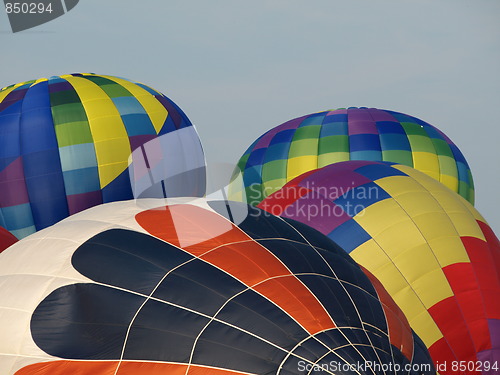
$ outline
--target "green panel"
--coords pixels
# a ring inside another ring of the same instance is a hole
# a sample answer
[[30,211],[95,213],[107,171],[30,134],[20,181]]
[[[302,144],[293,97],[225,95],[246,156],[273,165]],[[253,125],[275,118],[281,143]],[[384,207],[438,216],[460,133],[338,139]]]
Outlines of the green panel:
[[450,147],[446,141],[440,139],[432,138],[432,141],[435,148],[437,154],[454,158],[452,151],[451,151]]
[[319,155],[332,152],[349,152],[349,135],[335,135],[333,136],[329,136],[320,138],[319,142],[318,153]]
[[93,139],[87,122],[81,121],[82,122],[63,123],[65,124],[56,125],[55,128],[56,135],[59,147],[63,147],[78,144],[89,143],[93,143]]
[[318,139],[316,138],[314,139],[306,139],[294,141],[290,144],[289,158],[308,155],[317,155],[318,151]]
[[52,112],[53,120],[55,125],[67,123],[72,122],[80,122],[82,121],[87,122],[88,120],[84,109],[81,103],[71,103],[73,104],[68,104],[57,106],[52,106]]
[[253,184],[245,188],[245,196],[246,194],[247,203],[254,206],[258,205],[265,197],[263,196],[262,189],[263,188],[261,184]]
[[428,134],[427,134],[422,126],[416,123],[408,122],[401,122],[401,124],[404,130],[408,136],[413,135],[417,135],[424,136],[427,138],[429,138]]
[[104,90],[107,95],[111,98],[122,97],[129,97],[133,96],[129,91],[122,86],[118,84],[114,83],[115,84],[110,84],[102,86],[99,87]]
[[57,106],[67,104],[78,103],[82,102],[75,90],[64,90],[66,91],[61,91],[50,93],[50,100],[51,106]]
[[85,76],[84,78],[94,83],[100,87],[109,97],[114,98],[114,97],[133,96],[130,92],[120,85],[113,81],[103,77],[97,76]]
[[382,153],[382,160],[385,161],[392,162],[405,165],[408,166],[413,167],[413,158],[412,153],[411,151],[399,150],[383,150]]
[[276,179],[282,178],[286,179],[287,173],[286,174],[288,160],[275,160],[264,164],[262,167],[262,181],[264,182]]
[[350,153],[348,152],[331,152],[329,153],[325,153],[318,156],[318,168],[321,168],[327,165],[333,164],[339,162],[345,161],[349,161],[350,159]]
[[438,155],[439,165],[441,175],[442,174],[454,177],[458,179],[458,172],[455,159],[451,157],[442,155]]
[[412,152],[426,152],[434,154],[436,152],[433,144],[431,140],[427,136],[413,135],[409,135],[408,138]]
[[245,169],[245,167],[250,156],[250,153],[242,156],[238,162],[237,165],[240,169],[242,171],[246,170]]
[[312,125],[308,126],[298,127],[293,136],[292,142],[298,140],[315,138],[319,138],[319,137],[321,130],[321,126],[319,125]]

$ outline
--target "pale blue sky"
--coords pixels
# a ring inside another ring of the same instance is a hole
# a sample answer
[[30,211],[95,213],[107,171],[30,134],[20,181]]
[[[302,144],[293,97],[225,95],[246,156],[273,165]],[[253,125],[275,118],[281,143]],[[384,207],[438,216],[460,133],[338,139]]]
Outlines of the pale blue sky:
[[81,0],[78,6],[61,18],[31,30],[12,35],[5,12],[0,12],[0,34],[1,62],[0,87],[34,78],[76,72],[91,72],[121,76],[148,84],[165,93],[185,111],[200,133],[209,161],[236,161],[253,140],[268,129],[297,116],[332,108],[351,106],[363,106],[394,110],[416,116],[440,128],[459,146],[471,166],[476,186],[476,206],[496,231],[500,231],[499,199],[500,173],[500,2],[496,0],[377,0],[299,0],[211,0],[164,0],[135,2],[124,0]]

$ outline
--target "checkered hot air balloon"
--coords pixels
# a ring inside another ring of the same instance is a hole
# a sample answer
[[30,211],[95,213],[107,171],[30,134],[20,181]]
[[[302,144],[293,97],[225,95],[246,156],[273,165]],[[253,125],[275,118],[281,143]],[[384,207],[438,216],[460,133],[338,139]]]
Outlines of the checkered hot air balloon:
[[261,136],[250,146],[239,160],[237,171],[242,173],[244,189],[232,189],[232,199],[248,202],[255,205],[293,179],[303,173],[337,162],[352,160],[387,161],[410,166],[425,173],[439,181],[471,202],[475,202],[472,176],[466,160],[456,145],[443,133],[432,125],[415,117],[393,111],[370,108],[348,108],[315,113],[290,120],[272,129]]
[[[134,198],[129,170],[130,158],[133,152],[148,144],[157,139],[167,138],[169,148],[161,153],[155,151],[151,158],[156,160],[168,154],[169,169],[179,170],[190,165],[200,166],[204,164],[204,156],[196,130],[181,109],[161,93],[143,84],[116,77],[91,74],[72,74],[25,82],[10,86],[0,90],[0,224],[19,238],[49,226],[70,215],[101,203]],[[204,179],[203,175],[201,180],[191,185],[204,190]],[[134,177],[139,181],[143,176],[138,172]]]
[[[334,164],[306,173],[294,179],[260,203],[259,207],[286,218],[297,220],[318,230],[333,240],[351,255],[353,259],[373,273],[382,283],[406,315],[412,327],[427,346],[436,363],[446,364],[446,371],[438,369],[441,374],[496,374],[500,365],[500,243],[482,216],[464,199],[437,181],[410,167],[383,162],[349,161]],[[464,371],[452,364],[462,363]]]

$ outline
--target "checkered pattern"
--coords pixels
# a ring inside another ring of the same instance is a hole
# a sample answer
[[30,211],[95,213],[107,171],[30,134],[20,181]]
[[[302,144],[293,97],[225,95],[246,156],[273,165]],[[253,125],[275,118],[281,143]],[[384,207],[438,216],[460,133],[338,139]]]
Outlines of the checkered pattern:
[[193,125],[175,104],[162,94],[144,85],[116,77],[91,74],[72,74],[25,82],[10,86],[0,90],[0,224],[20,238],[53,224],[67,216],[100,203],[133,198],[128,169],[128,159],[132,151],[157,136]]
[[280,125],[266,133],[250,146],[238,162],[239,169],[243,172],[246,199],[252,204],[257,204],[269,195],[281,188],[284,184],[305,172],[337,162],[352,160],[385,161],[406,165],[421,171],[441,182],[473,204],[474,198],[474,188],[470,169],[463,155],[448,137],[431,125],[417,118],[396,112],[371,108],[349,108],[322,112],[300,117]]

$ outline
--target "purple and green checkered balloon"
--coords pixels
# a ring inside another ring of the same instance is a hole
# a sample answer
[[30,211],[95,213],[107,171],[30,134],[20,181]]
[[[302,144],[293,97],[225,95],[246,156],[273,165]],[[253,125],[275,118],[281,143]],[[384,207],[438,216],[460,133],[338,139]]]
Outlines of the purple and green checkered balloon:
[[230,192],[232,200],[245,200],[254,206],[296,177],[306,172],[334,163],[351,160],[386,161],[407,165],[423,172],[439,181],[472,203],[474,202],[474,191],[472,175],[467,162],[458,147],[443,133],[433,126],[415,117],[393,111],[370,108],[347,108],[314,113],[290,120],[272,129],[258,138],[247,150],[239,160],[237,171],[242,173],[244,190],[234,189]]
[[[49,226],[70,215],[101,203],[134,198],[129,171],[129,159],[134,150],[164,135],[173,135],[180,139],[179,133],[192,138],[191,145],[200,144],[197,134],[187,116],[168,98],[159,92],[143,84],[116,77],[84,73],[58,76],[15,84],[0,90],[0,224],[19,238]],[[184,152],[169,156],[172,165],[183,163]]]

